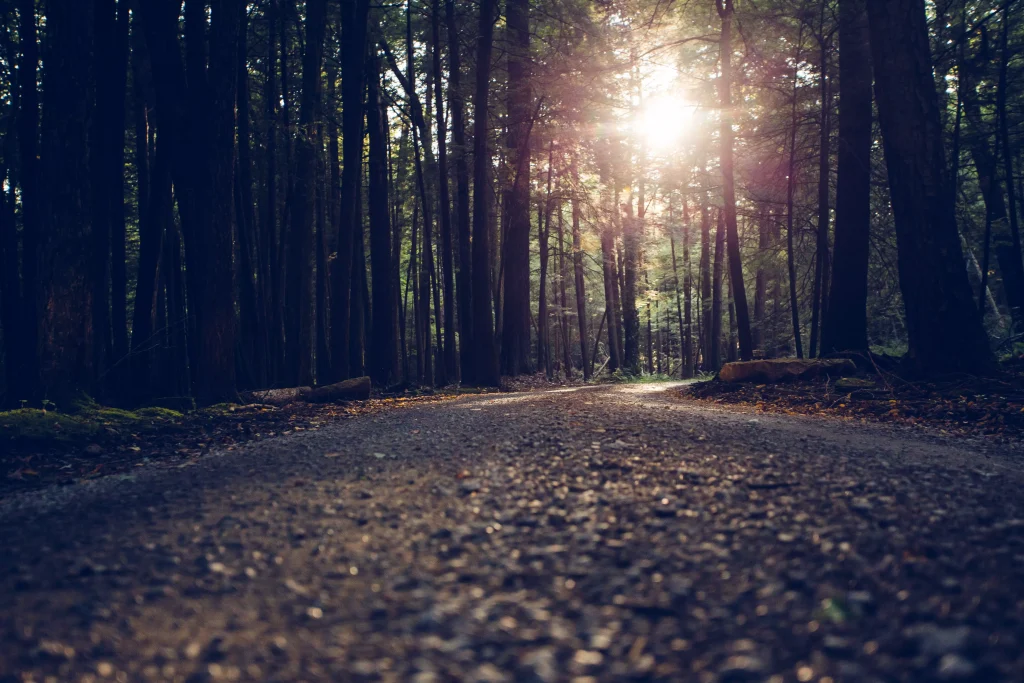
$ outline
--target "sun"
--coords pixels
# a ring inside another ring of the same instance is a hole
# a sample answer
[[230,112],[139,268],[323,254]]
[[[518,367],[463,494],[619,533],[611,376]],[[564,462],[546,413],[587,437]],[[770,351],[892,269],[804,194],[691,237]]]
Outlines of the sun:
[[642,104],[635,123],[638,134],[642,136],[648,150],[655,154],[675,151],[685,136],[689,133],[695,110],[695,106],[679,95],[671,92],[663,92],[645,98]]

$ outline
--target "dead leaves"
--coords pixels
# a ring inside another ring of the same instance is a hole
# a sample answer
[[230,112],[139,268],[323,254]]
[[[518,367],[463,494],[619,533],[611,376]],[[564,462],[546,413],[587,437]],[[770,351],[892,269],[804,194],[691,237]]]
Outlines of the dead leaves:
[[856,380],[857,388],[850,384],[842,387],[848,391],[836,391],[838,385],[821,382],[794,382],[781,384],[741,385],[711,381],[688,386],[681,390],[683,396],[719,404],[752,406],[757,412],[802,415],[823,415],[870,421],[881,421],[937,428],[944,433],[993,436],[999,438],[1018,438],[1024,434],[1024,376],[1012,375],[1000,380],[962,380],[957,383],[908,383],[885,390],[868,390],[864,387],[877,386],[873,379]]

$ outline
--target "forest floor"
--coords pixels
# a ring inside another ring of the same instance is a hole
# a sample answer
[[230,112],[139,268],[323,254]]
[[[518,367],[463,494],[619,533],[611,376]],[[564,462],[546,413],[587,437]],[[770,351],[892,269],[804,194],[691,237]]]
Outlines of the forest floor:
[[1011,443],[1024,439],[1024,373],[1007,371],[995,377],[981,378],[963,376],[925,382],[906,381],[890,373],[862,375],[854,378],[802,380],[769,384],[731,383],[715,380],[693,383],[680,390],[682,397],[722,406],[740,406],[764,413],[828,416],[863,422],[886,422],[915,427],[928,431]]
[[0,681],[559,681],[563,680],[834,681],[1024,680],[1024,508],[1024,448],[893,427],[723,408],[678,398],[679,385],[640,384],[578,388],[400,403],[299,431],[222,448],[172,467],[143,467],[115,476],[18,493],[0,499]]

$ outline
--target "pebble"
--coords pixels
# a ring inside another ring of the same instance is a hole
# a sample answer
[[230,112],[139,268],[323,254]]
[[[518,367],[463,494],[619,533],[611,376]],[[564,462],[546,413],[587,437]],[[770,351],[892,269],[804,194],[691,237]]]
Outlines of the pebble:
[[942,656],[939,662],[937,672],[940,679],[945,680],[960,680],[972,678],[976,672],[976,667],[972,662],[957,654],[947,654]]

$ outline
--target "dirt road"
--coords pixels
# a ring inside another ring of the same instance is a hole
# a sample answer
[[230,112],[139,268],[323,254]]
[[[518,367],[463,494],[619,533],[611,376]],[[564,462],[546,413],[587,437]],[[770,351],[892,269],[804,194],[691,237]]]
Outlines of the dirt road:
[[560,681],[564,680],[827,681],[1024,680],[1024,455],[887,427],[713,410],[675,398],[669,385],[630,385],[466,398],[393,410],[203,458],[197,464],[27,493],[0,501],[0,681]]

